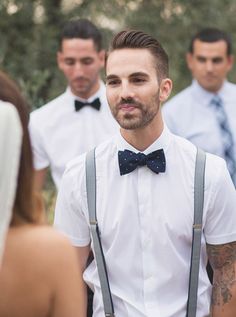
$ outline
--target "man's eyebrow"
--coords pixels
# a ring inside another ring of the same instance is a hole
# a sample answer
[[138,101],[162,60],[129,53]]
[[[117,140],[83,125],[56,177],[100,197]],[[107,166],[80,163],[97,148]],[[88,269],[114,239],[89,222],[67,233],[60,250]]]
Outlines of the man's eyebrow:
[[91,56],[84,56],[86,57],[82,57],[81,60],[90,60],[94,58]]
[[137,76],[144,77],[149,77],[149,75],[147,73],[143,72],[137,72],[130,74],[129,78],[130,77],[139,77]]
[[207,60],[207,59],[216,60],[221,60],[224,58],[221,56],[214,56],[209,58],[205,56],[201,55],[196,55],[197,60],[198,59],[202,59]]
[[118,76],[113,74],[109,75],[106,77],[106,81],[107,80],[118,78]]
[[199,59],[206,59],[208,58],[202,55],[196,55],[196,58]]
[[[136,72],[129,75],[130,78],[135,77],[149,77],[149,75],[147,73],[143,72]],[[111,74],[107,76],[106,79],[107,80],[118,78],[120,76],[118,76],[114,74]]]

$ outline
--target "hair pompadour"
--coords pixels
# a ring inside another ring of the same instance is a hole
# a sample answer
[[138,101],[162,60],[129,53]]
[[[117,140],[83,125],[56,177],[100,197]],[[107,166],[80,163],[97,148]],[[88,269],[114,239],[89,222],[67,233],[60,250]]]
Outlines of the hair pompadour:
[[107,57],[112,52],[119,49],[129,48],[134,49],[145,49],[149,50],[153,57],[155,61],[158,74],[158,77],[163,78],[168,77],[168,64],[169,64],[168,60],[168,56],[167,54],[161,45],[158,40],[144,32],[139,30],[123,30],[114,36],[110,46],[109,51]]

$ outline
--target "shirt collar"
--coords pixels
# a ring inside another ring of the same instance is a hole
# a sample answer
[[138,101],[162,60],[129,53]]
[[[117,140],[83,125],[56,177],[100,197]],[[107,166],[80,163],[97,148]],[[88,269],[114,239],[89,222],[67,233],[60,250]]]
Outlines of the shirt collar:
[[224,81],[222,86],[218,92],[216,93],[210,92],[206,90],[201,86],[200,86],[198,82],[194,79],[192,82],[192,90],[194,95],[194,99],[199,100],[201,100],[201,103],[208,104],[210,104],[211,99],[216,95],[220,96],[222,100],[224,100],[226,95],[227,86],[228,82],[227,80]]
[[[145,150],[141,153],[148,154],[159,149],[164,149],[162,150],[166,151],[171,141],[172,135],[166,125],[164,125],[164,128],[160,136]],[[118,151],[120,150],[124,150],[126,149],[132,151],[136,153],[141,152],[135,148],[124,139],[120,133],[119,133],[117,137],[117,145]]]

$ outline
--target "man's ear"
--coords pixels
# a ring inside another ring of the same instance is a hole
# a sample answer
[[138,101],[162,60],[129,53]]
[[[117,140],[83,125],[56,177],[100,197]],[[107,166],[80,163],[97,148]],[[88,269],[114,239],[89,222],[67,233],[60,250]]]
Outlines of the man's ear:
[[62,68],[62,54],[59,50],[57,53],[57,64],[59,69],[61,70]]
[[172,89],[172,83],[171,79],[167,78],[166,78],[162,80],[160,85],[160,89],[159,98],[160,102],[162,102],[166,101],[171,93]]
[[101,67],[102,69],[105,65],[105,50],[102,50],[98,52],[99,56],[100,64],[101,62]]
[[228,70],[229,72],[232,68],[234,63],[234,55],[230,54],[232,55],[230,55],[227,57],[228,61]]
[[186,62],[189,69],[190,71],[192,68],[193,57],[192,53],[188,52],[186,55]]

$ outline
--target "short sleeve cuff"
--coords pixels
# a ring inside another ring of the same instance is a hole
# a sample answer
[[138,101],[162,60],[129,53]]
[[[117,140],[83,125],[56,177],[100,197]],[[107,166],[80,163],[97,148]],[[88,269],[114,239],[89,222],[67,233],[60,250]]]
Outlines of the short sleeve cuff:
[[44,161],[46,162],[36,162],[34,159],[34,169],[37,170],[41,170],[49,167],[49,162]]
[[78,247],[84,247],[90,244],[90,240],[91,242],[90,238],[76,238],[72,236],[68,235],[65,233],[64,233],[66,236],[70,241],[73,246]]
[[215,236],[209,236],[205,235],[206,241],[208,244],[217,245],[229,243],[236,241],[236,232],[233,232],[235,233],[225,235]]

